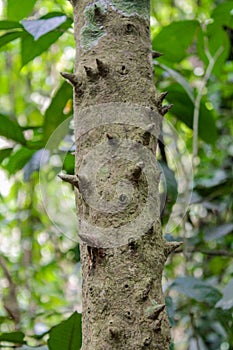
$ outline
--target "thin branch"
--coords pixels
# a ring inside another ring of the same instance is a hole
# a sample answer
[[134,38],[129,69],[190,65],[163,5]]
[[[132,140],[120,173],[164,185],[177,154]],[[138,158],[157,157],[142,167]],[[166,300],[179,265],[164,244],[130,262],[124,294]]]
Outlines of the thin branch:
[[[194,106],[193,125],[193,167],[195,167],[195,160],[198,154],[198,130],[199,122],[200,106],[202,97],[204,92],[204,88],[205,88],[209,79],[214,66],[216,61],[225,48],[222,46],[217,50],[214,56],[211,55],[209,51],[207,43],[206,42],[205,49],[205,53],[209,60],[209,63],[199,89],[196,97]],[[204,39],[207,40],[207,38]]]

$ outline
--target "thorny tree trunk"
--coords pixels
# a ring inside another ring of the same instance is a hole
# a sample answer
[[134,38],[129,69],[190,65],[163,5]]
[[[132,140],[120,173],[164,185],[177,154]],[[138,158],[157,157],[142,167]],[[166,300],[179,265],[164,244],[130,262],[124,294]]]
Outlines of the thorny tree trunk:
[[76,47],[75,74],[62,73],[74,87],[75,128],[76,140],[76,167],[74,176],[63,178],[75,184],[77,210],[79,219],[79,228],[83,284],[83,314],[82,325],[83,339],[82,350],[135,350],[143,349],[164,350],[169,349],[170,333],[161,285],[161,280],[164,264],[168,255],[176,246],[165,242],[162,236],[159,215],[159,198],[158,191],[159,175],[154,158],[162,116],[168,109],[161,104],[166,94],[157,95],[153,80],[152,57],[149,28],[149,0],[73,0]]

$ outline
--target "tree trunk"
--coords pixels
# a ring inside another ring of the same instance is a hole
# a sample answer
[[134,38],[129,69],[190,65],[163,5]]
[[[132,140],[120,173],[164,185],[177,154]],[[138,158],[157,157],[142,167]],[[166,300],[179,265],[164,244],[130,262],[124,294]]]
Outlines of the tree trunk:
[[149,0],[73,0],[76,47],[75,74],[62,73],[74,87],[75,128],[76,142],[76,167],[74,176],[66,179],[75,185],[77,210],[79,221],[79,229],[83,283],[83,312],[82,325],[83,339],[82,350],[144,349],[163,350],[169,349],[170,334],[161,285],[162,272],[167,256],[174,246],[164,241],[161,231],[158,186],[160,174],[156,166],[155,156],[157,140],[160,130],[162,116],[167,110],[161,105],[165,94],[158,95],[154,86],[149,25],[149,17],[150,5]]

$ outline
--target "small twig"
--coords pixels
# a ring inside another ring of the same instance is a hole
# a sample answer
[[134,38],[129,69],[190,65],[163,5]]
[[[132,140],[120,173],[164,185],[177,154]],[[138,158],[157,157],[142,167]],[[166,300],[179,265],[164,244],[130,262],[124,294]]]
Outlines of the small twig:
[[[217,59],[223,51],[224,47],[222,46],[218,49],[214,56],[211,55],[209,51],[207,43],[206,42],[205,48],[205,53],[209,60],[209,63],[202,81],[196,97],[194,106],[193,125],[193,167],[195,167],[195,161],[198,154],[198,132],[199,120],[200,108],[201,100],[203,95],[204,89],[209,79],[215,63]],[[208,39],[206,38],[205,38],[205,42]]]

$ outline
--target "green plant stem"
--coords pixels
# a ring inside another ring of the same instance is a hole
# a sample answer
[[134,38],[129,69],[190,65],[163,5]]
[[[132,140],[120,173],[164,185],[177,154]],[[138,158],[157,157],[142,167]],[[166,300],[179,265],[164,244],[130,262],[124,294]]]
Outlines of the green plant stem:
[[209,60],[209,64],[208,65],[203,79],[198,90],[198,92],[195,101],[194,107],[193,124],[193,169],[195,169],[196,164],[196,160],[198,153],[198,132],[199,122],[200,106],[202,97],[204,93],[204,89],[206,86],[209,79],[214,66],[217,59],[223,51],[224,49],[222,46],[217,50],[214,56],[211,55],[206,44],[206,54]]

